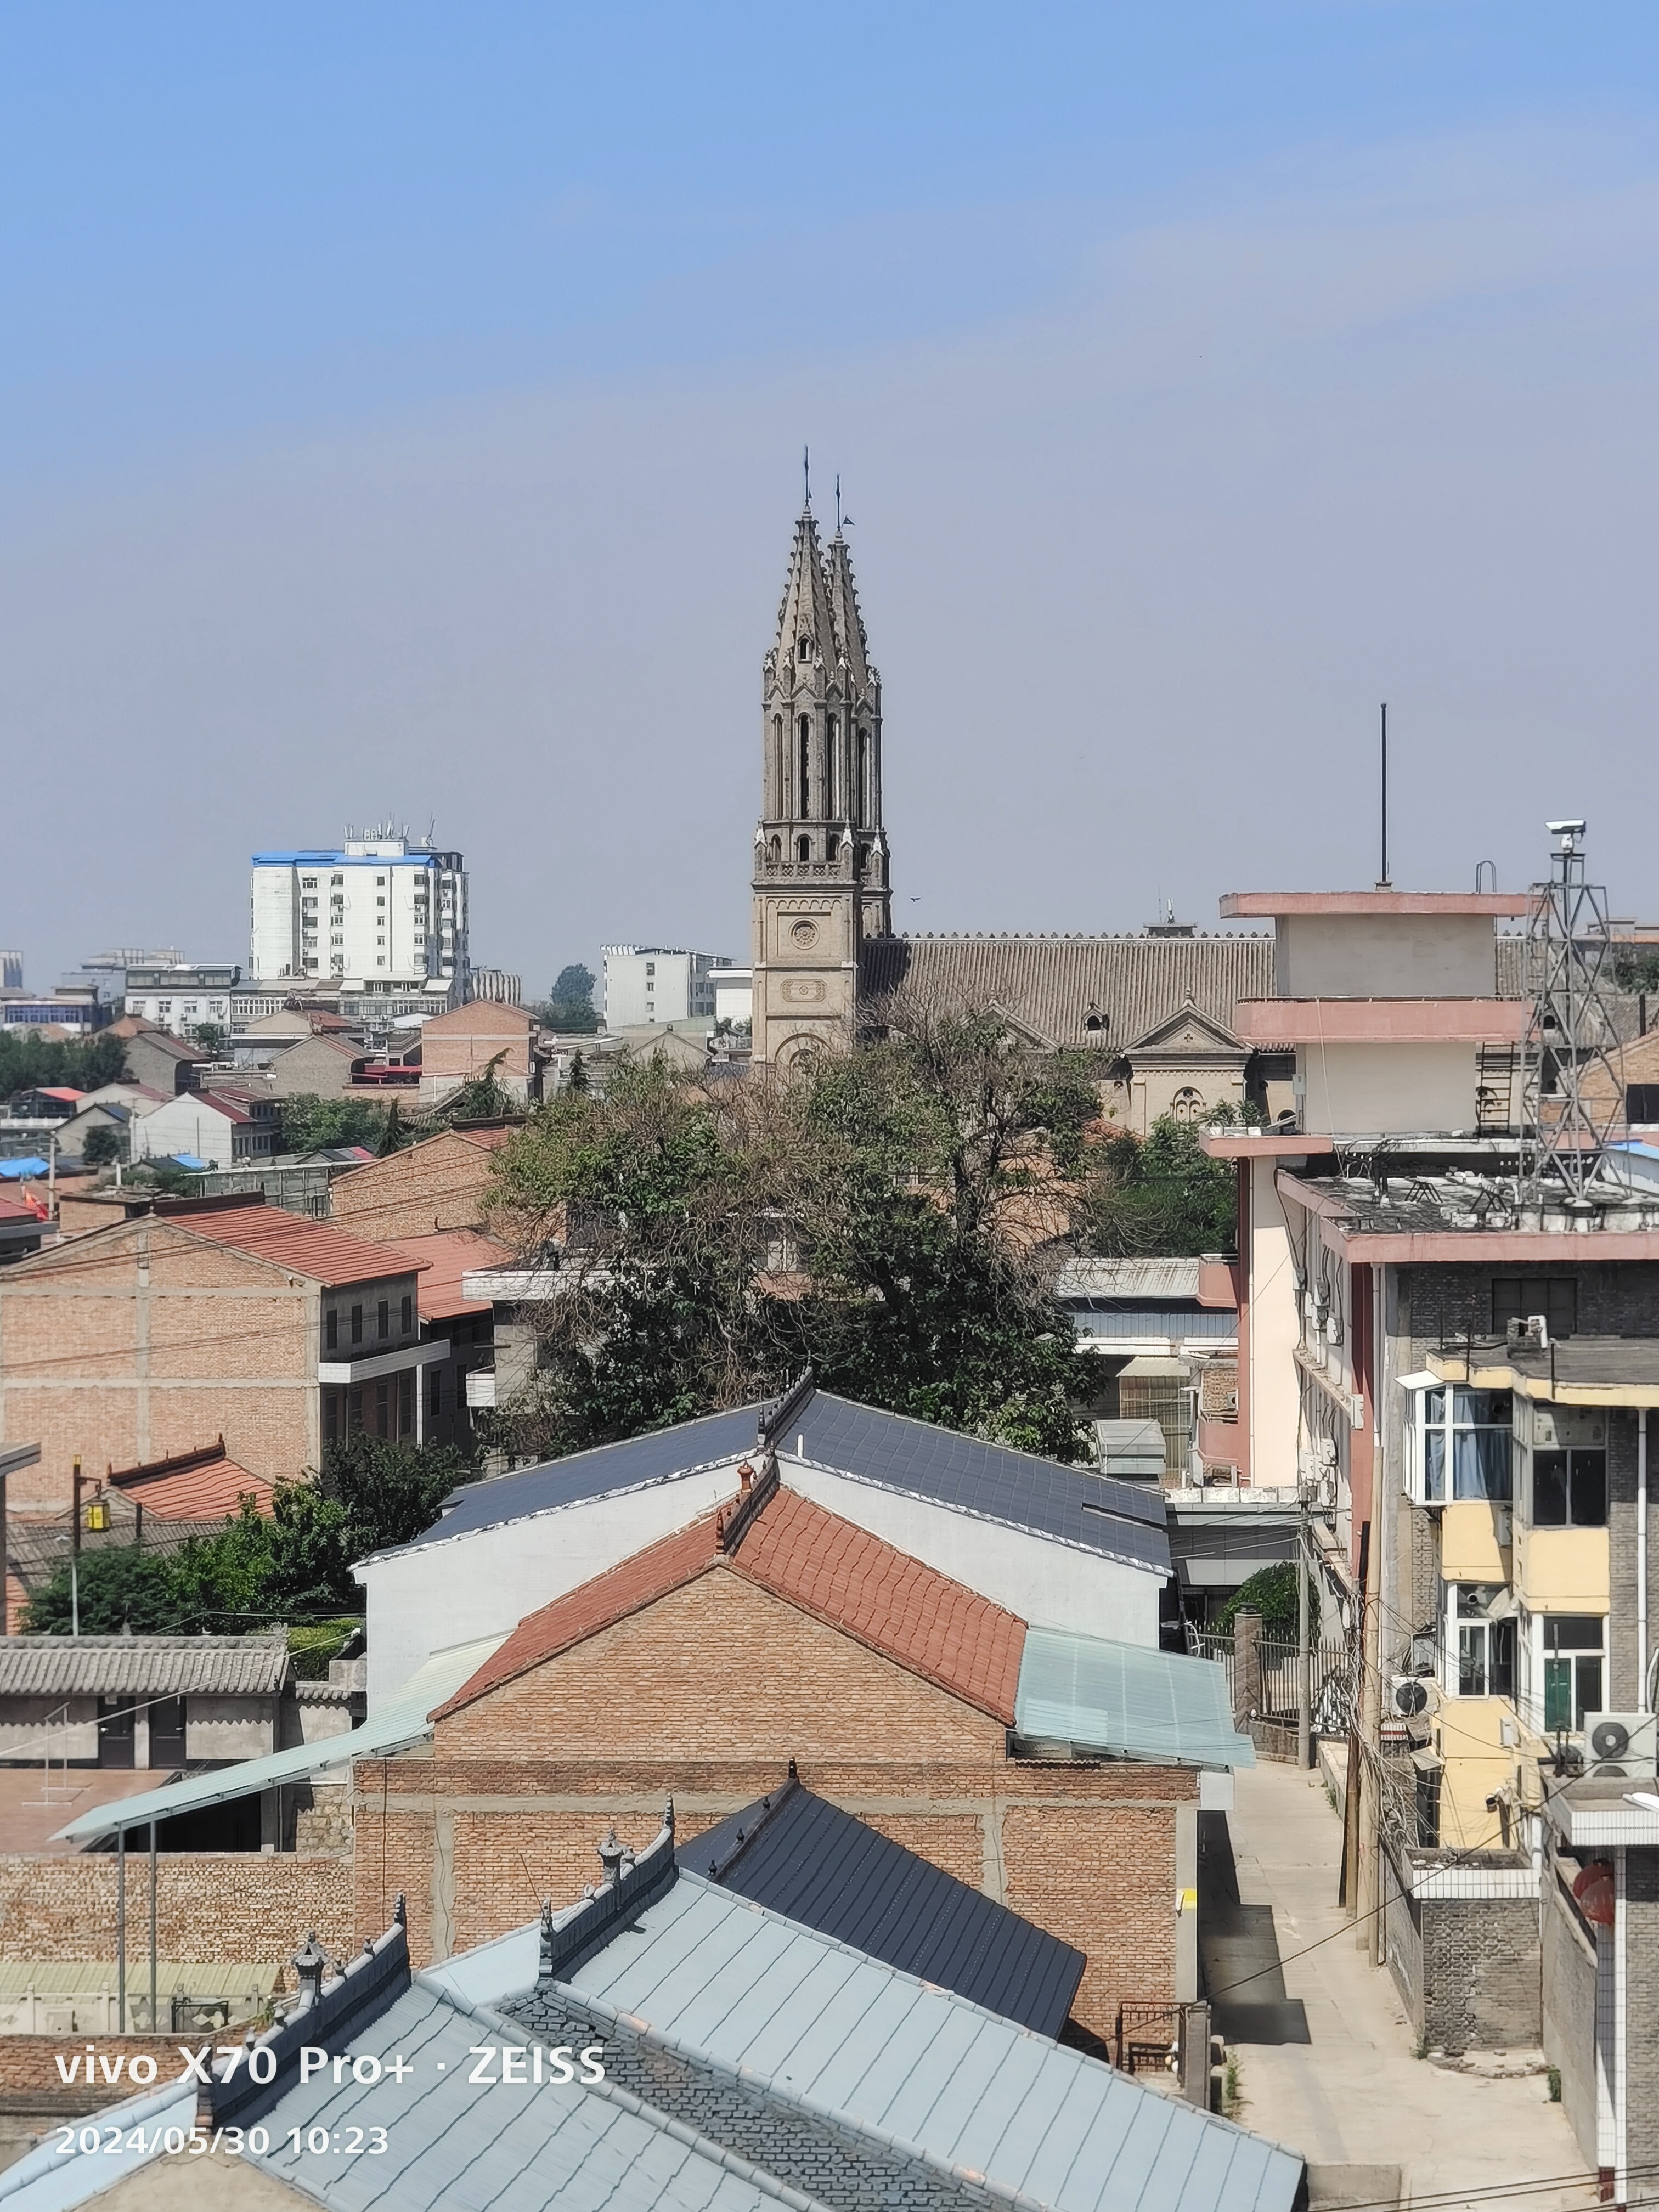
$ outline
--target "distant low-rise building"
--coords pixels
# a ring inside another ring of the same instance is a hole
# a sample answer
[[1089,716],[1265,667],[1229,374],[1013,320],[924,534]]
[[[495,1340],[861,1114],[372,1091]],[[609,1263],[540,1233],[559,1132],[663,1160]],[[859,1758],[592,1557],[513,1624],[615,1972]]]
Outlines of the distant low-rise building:
[[427,1020],[421,1027],[420,1103],[428,1108],[442,1104],[465,1084],[492,1072],[495,1082],[515,1101],[527,1102],[539,1092],[540,1060],[535,1048],[537,1024],[526,1009],[491,1001],[474,1001]]
[[125,976],[124,1011],[177,1036],[191,1039],[202,1029],[216,1030],[228,1041],[232,1029],[232,998],[241,975],[240,966],[234,963],[143,963],[129,965]]
[[135,1161],[169,1158],[198,1161],[212,1169],[256,1164],[276,1152],[280,1125],[276,1101],[271,1092],[226,1084],[210,1090],[191,1091],[167,1100],[128,1126],[131,1159]]
[[331,1195],[332,1218],[357,1236],[390,1240],[419,1237],[432,1231],[477,1228],[485,1224],[495,1153],[513,1133],[511,1124],[444,1131],[339,1176],[332,1183]]
[[125,1016],[110,1025],[109,1035],[122,1041],[127,1076],[134,1082],[169,1097],[197,1087],[203,1070],[211,1064],[211,1056],[197,1045],[173,1036],[137,1016]]
[[606,1030],[614,1031],[648,1025],[716,1018],[716,978],[735,964],[723,957],[681,948],[614,945],[603,946],[603,1016]]

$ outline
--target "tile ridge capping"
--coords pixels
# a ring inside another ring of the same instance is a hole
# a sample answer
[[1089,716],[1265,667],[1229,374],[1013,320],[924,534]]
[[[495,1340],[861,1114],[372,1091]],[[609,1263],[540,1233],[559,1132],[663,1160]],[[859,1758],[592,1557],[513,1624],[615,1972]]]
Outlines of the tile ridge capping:
[[[313,1932],[293,1961],[301,1988],[297,2002],[283,2020],[260,2035],[248,2034],[241,2050],[199,2086],[197,2102],[197,2124],[210,2130],[223,2124],[234,2115],[268,2109],[294,2083],[303,2045],[325,2042],[331,2034],[375,2018],[409,1988],[412,1980],[406,1936],[406,1901],[399,1891],[392,1926],[379,1937],[367,1939],[361,1951],[325,1980],[329,1960]],[[272,2070],[261,2081],[252,2073],[256,2053],[267,2051],[272,2054]]]
[[[622,2009],[597,1993],[571,1985],[569,1996],[603,2025],[665,2051],[743,2087],[762,2089],[765,2095],[835,2128],[869,2140],[957,2184],[969,2184],[1014,2212],[1053,2212],[1052,2199],[1034,2197],[1014,2185],[961,2164],[785,2081],[772,2072],[726,2060],[707,2047]],[[1083,2066],[1104,2064],[967,1997],[879,1960],[836,1936],[812,1929],[811,1939],[862,1966],[875,1966],[893,1978],[972,2011],[1011,2035],[1023,2038]],[[1193,2118],[1218,2127],[1231,2136],[1304,2163],[1303,2154],[1216,2114],[1188,2106]],[[797,1928],[773,1908],[727,1891],[687,1869],[679,1879],[715,1892],[732,1905]],[[1148,2099],[1161,2094],[1110,2069],[1109,2094],[1133,2091]],[[520,2033],[526,2024],[514,2021]]]
[[577,1905],[556,1916],[550,1897],[544,1901],[540,1921],[537,1989],[551,1986],[607,1943],[617,1929],[671,1888],[678,1878],[673,1798],[667,1797],[658,1835],[637,1855],[618,1839],[613,1823],[595,1847],[604,1872],[599,1884],[588,1886]]

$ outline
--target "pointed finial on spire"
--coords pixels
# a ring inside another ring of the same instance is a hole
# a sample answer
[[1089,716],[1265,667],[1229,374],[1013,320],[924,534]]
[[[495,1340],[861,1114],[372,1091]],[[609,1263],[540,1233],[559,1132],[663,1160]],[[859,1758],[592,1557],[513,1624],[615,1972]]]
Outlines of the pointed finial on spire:
[[805,504],[805,510],[810,512],[811,505],[810,471],[810,447],[803,446],[803,460]]

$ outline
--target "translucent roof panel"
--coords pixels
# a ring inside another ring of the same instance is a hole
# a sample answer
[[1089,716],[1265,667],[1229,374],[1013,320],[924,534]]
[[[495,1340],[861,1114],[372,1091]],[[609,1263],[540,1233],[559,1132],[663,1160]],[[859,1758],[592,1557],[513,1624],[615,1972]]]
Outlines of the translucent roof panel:
[[1127,1759],[1214,1768],[1248,1766],[1255,1763],[1250,1739],[1233,1728],[1225,1671],[1220,1663],[1072,1633],[1032,1627],[1026,1637],[1016,1698],[1016,1733],[1029,1740],[1056,1742]]

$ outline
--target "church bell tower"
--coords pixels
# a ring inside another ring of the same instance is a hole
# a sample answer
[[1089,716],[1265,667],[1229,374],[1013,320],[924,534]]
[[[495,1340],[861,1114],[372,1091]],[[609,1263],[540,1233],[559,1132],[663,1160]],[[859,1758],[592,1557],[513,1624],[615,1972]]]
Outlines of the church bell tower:
[[781,1066],[851,1047],[855,1032],[860,949],[866,939],[891,934],[889,854],[882,822],[880,680],[871,664],[843,529],[822,548],[809,498],[797,522],[775,639],[763,666],[763,809],[755,837],[752,915],[753,1060]]

